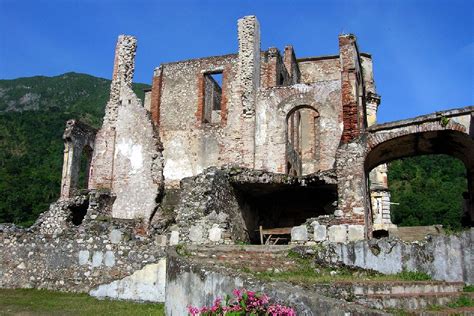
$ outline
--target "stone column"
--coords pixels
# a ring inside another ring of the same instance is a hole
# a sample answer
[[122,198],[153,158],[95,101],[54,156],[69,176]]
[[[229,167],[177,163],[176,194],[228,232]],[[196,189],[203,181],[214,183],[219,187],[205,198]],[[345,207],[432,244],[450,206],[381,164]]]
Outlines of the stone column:
[[64,153],[61,186],[61,192],[60,199],[66,199],[73,196],[78,188],[78,183],[81,164],[81,157],[83,154],[87,154],[88,164],[85,171],[89,175],[90,152],[94,147],[94,141],[96,130],[83,123],[73,120],[67,120],[66,127],[63,136],[64,144],[65,148]]
[[342,142],[346,143],[352,140],[358,136],[363,125],[363,122],[360,122],[360,113],[362,109],[359,105],[360,102],[358,93],[359,89],[358,76],[360,76],[359,59],[356,42],[356,37],[351,34],[344,34],[339,36],[339,45],[341,69],[341,96],[343,112],[343,126]]
[[247,16],[238,20],[238,34],[239,46],[237,72],[235,83],[231,86],[230,101],[228,112],[226,135],[225,136],[229,143],[222,150],[223,159],[244,167],[254,168],[255,158],[256,95],[260,84],[260,31],[259,24],[255,16]]
[[336,217],[340,223],[347,224],[362,225],[371,223],[368,219],[368,208],[369,198],[367,192],[367,182],[364,165],[366,153],[366,145],[364,139],[358,139],[349,143],[340,145],[336,154],[336,169],[338,180],[338,209],[335,213]]
[[65,146],[64,150],[63,163],[62,173],[61,186],[61,190],[60,199],[66,199],[70,197],[72,192],[71,193],[73,185],[72,180],[72,165],[74,153],[74,146],[69,142],[65,141],[64,146]]

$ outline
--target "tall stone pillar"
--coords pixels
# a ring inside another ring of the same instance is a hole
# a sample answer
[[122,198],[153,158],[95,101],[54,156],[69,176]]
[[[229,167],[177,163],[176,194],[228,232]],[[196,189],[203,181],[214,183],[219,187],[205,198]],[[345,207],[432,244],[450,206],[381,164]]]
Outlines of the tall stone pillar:
[[339,55],[341,66],[341,96],[343,112],[343,126],[342,143],[348,143],[360,134],[361,129],[364,129],[364,122],[365,118],[363,115],[365,111],[362,106],[360,98],[362,79],[361,75],[358,49],[357,51],[356,37],[351,34],[344,34],[339,36]]
[[231,88],[231,92],[230,103],[228,111],[227,130],[226,138],[234,141],[228,142],[235,145],[223,149],[222,155],[226,161],[231,161],[243,167],[254,168],[255,156],[256,98],[258,90],[260,86],[260,29],[258,21],[255,16],[247,16],[238,20],[238,37],[239,43],[238,60],[236,82]]
[[96,137],[95,147],[91,169],[89,185],[91,189],[109,189],[116,197],[112,209],[112,217],[127,219],[141,219],[148,222],[157,209],[159,196],[163,187],[163,164],[161,144],[157,129],[154,125],[147,111],[132,90],[132,82],[134,70],[134,61],[136,49],[136,40],[133,36],[120,35],[116,49],[114,71],[111,87],[110,99],[107,105],[103,125]]

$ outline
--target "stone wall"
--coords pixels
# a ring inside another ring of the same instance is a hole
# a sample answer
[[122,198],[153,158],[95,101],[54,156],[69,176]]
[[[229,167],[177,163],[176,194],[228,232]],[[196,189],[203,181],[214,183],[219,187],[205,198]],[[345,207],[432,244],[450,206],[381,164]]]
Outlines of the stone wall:
[[[258,232],[260,224],[265,228],[276,228],[292,226],[302,224],[293,228],[290,241],[299,244],[312,244],[326,240],[340,242],[364,239],[364,227],[360,225],[349,225],[339,224],[340,218],[332,215],[336,198],[335,193],[336,178],[333,171],[315,173],[304,177],[293,177],[281,174],[236,167],[225,166],[220,168],[209,168],[197,176],[186,178],[181,181],[180,199],[174,210],[176,214],[176,224],[169,228],[171,246],[178,243],[205,244],[233,244],[241,241],[259,243]],[[307,207],[322,210],[319,212],[332,214],[316,217],[316,213],[304,213]],[[317,193],[319,187],[325,193]],[[282,200],[274,201],[277,197]],[[308,197],[307,201],[300,200]],[[333,187],[332,191],[327,187]]]
[[[156,94],[161,84],[159,107],[152,108],[152,115],[160,119],[154,123],[158,125],[160,136],[163,143],[164,169],[164,175],[167,188],[179,186],[179,181],[183,178],[199,174],[205,168],[222,164],[222,152],[225,147],[232,147],[232,141],[224,136],[227,125],[227,111],[232,87],[231,83],[235,80],[237,55],[227,55],[166,64],[161,66],[158,78],[153,81],[160,80],[160,85],[156,84],[151,92]],[[206,73],[223,71],[221,100],[220,120],[205,123],[203,117],[205,105],[205,83]]]
[[330,243],[320,248],[318,256],[321,261],[332,264],[336,263],[378,271],[387,274],[395,274],[405,270],[422,272],[426,273],[436,280],[453,281],[461,281],[470,284],[474,284],[474,270],[472,253],[474,241],[474,228],[459,235],[441,236],[432,236],[423,241],[408,243],[393,239],[367,240],[348,243]]
[[314,135],[318,142],[318,147],[314,148],[315,156],[319,158],[315,163],[314,170],[328,170],[334,168],[336,150],[341,138],[342,128],[340,98],[340,81],[335,80],[331,81],[323,81],[312,84],[300,84],[284,87],[275,87],[259,91],[257,102],[257,128],[255,134],[256,149],[255,158],[255,168],[274,172],[286,173],[287,151],[287,120],[290,114],[301,108],[306,108],[318,114],[317,127],[318,134]]
[[[0,288],[36,288],[75,292],[90,292],[96,296],[106,296],[114,298],[125,298],[139,300],[164,301],[164,263],[159,261],[166,256],[160,241],[153,236],[140,235],[134,222],[120,221],[112,221],[104,218],[84,223],[79,226],[73,226],[59,234],[54,235],[41,233],[38,229],[27,230],[8,225],[0,225]],[[151,293],[141,290],[152,282],[155,293]],[[133,295],[126,296],[127,292],[133,291]],[[146,278],[140,277],[140,275],[146,274]],[[119,285],[125,282],[126,286]]]

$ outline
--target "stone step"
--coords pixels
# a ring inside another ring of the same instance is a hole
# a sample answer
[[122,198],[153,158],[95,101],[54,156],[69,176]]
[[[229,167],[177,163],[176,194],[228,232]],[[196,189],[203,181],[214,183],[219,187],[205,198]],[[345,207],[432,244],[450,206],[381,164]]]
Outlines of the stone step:
[[463,295],[473,297],[472,293],[452,292],[445,292],[443,293],[425,293],[393,294],[369,294],[355,299],[356,302],[365,306],[378,309],[393,309],[416,310],[426,309],[427,307],[435,305],[442,306],[455,301]]
[[443,293],[462,292],[464,286],[464,282],[425,281],[368,281],[364,282],[336,282],[335,285],[342,288],[349,287],[352,289],[352,293],[357,296],[377,294],[407,294],[414,293],[412,294],[433,293]]
[[413,315],[422,316],[451,316],[455,315],[464,316],[470,315],[470,316],[474,315],[474,307],[460,307],[458,308],[443,308],[439,310],[429,310],[415,311],[414,310]]

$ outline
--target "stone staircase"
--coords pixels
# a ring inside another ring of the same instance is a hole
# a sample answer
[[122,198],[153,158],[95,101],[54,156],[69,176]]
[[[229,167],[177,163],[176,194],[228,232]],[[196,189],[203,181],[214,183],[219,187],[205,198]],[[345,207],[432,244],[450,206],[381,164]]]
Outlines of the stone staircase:
[[196,256],[196,260],[208,264],[220,264],[237,269],[244,270],[250,269],[253,272],[276,271],[286,271],[294,267],[296,263],[294,259],[288,258],[287,254],[291,246],[283,245],[270,246],[244,245],[242,246],[232,246],[209,249],[203,249],[201,248],[195,252],[191,250],[192,254]]
[[462,295],[474,298],[473,293],[463,293],[464,283],[460,282],[424,281],[365,281],[359,282],[355,282],[335,282],[330,285],[317,285],[320,292],[325,292],[327,295],[355,302],[362,305],[372,308],[381,309],[398,309],[416,311],[422,310],[434,306],[444,306],[459,299]]
[[[409,311],[409,315],[449,315],[453,314],[468,315],[474,315],[474,308],[468,307],[453,309],[442,308],[437,311],[431,310],[433,306],[444,306],[459,299],[462,295],[474,299],[474,293],[467,293],[463,292],[464,283],[460,282],[426,281],[397,281],[389,280],[375,281],[357,280],[356,277],[354,281],[338,281],[312,284],[309,288],[322,295],[356,303],[370,308],[388,311],[397,310]],[[193,259],[203,264],[216,265],[221,265],[245,272],[255,273],[268,271],[279,272],[290,271],[298,265],[297,260],[288,257],[288,251],[293,247],[288,245],[264,246],[248,245],[240,246],[202,247],[191,248],[188,250]]]

